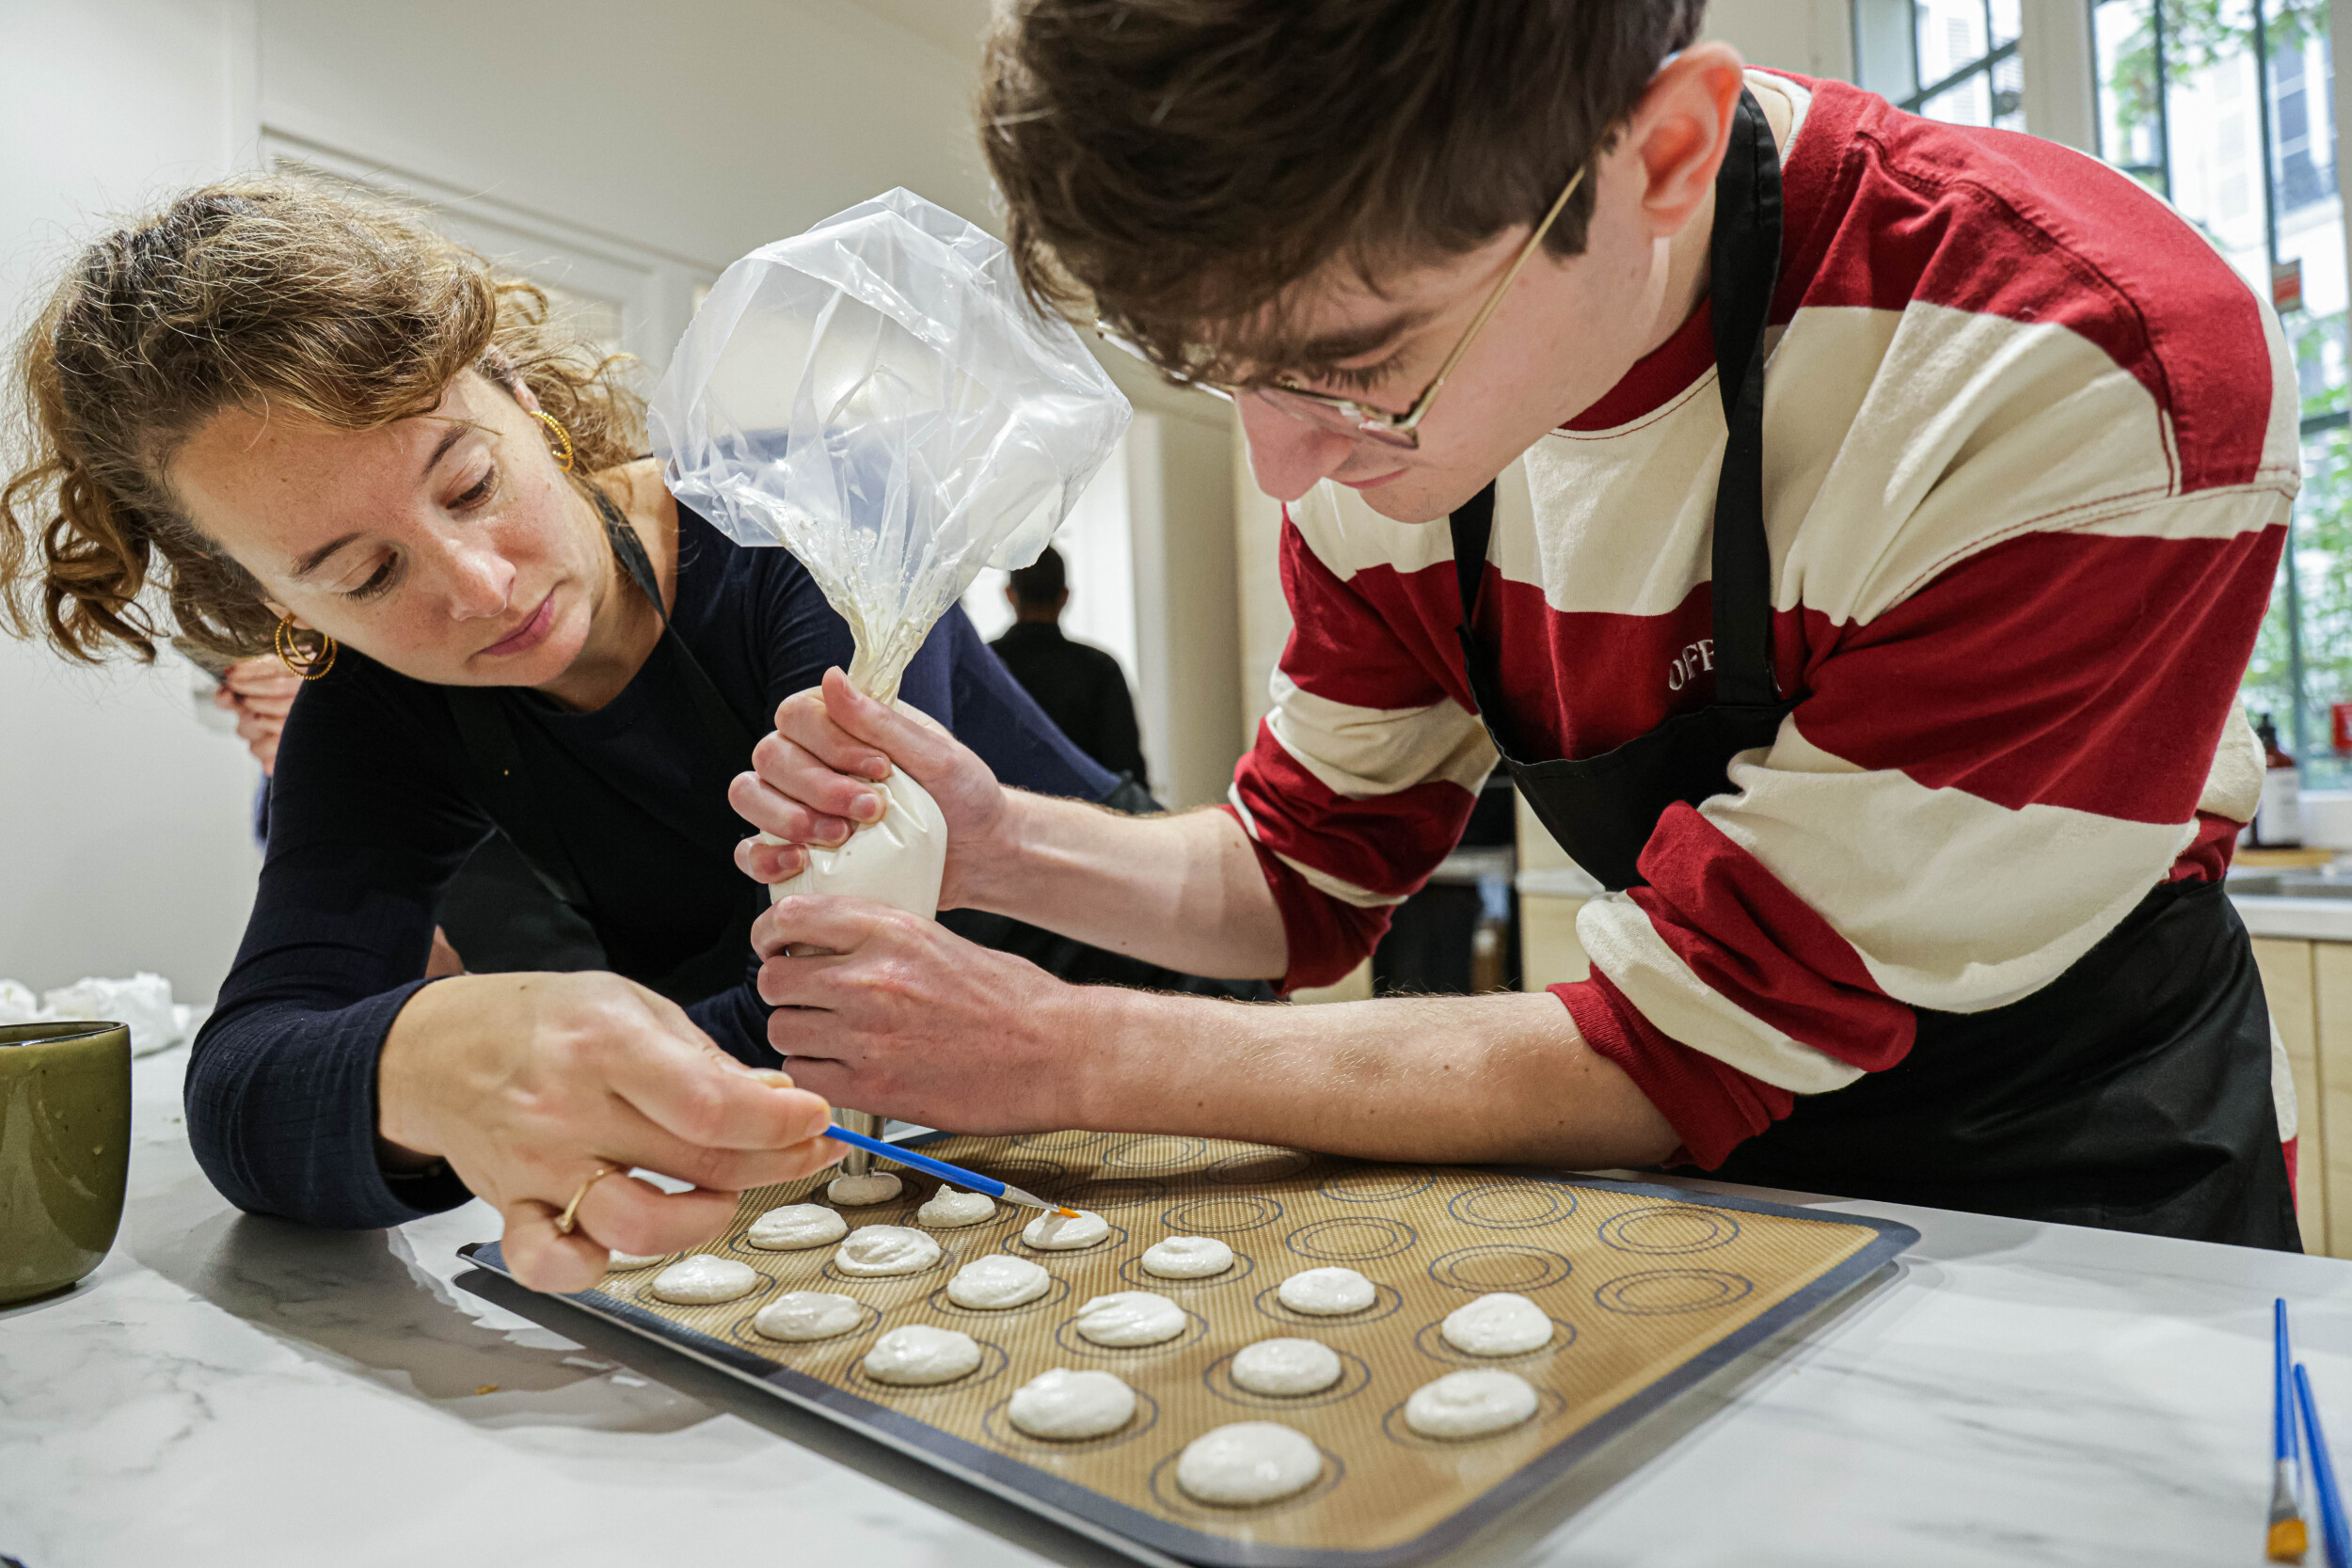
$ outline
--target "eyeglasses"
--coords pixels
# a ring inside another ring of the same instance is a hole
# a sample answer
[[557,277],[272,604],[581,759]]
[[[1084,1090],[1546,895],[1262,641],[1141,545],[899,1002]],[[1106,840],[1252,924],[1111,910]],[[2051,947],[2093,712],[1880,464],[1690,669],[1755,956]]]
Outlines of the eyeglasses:
[[[1244,396],[1256,397],[1288,417],[1343,435],[1400,450],[1419,450],[1418,430],[1448,380],[1583,181],[1590,166],[1580,166],[1522,247],[1429,384],[1403,415],[1392,413],[1341,396],[1308,389],[1286,380],[1265,387],[1246,388],[1166,372],[1174,381],[1237,403]],[[1150,357],[1139,345],[1097,321],[1094,330],[1108,342],[1148,362]]]

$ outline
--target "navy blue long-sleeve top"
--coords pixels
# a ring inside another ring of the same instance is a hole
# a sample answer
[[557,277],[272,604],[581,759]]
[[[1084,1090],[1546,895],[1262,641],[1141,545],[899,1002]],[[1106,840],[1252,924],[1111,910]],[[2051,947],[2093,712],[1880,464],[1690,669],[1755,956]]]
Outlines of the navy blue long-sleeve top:
[[[254,909],[239,954],[192,1053],[184,1095],[191,1143],[209,1178],[238,1207],[334,1227],[382,1227],[456,1205],[469,1195],[453,1176],[387,1180],[375,1156],[377,1058],[394,1017],[421,986],[440,892],[495,824],[444,692],[346,650],[329,676],[303,689],[284,729],[271,788],[269,839]],[[616,972],[648,982],[710,948],[767,896],[733,865],[733,847],[751,831],[710,785],[708,722],[643,671],[610,705],[574,713],[519,688],[498,691],[523,756],[567,765],[596,787],[583,820],[554,821],[588,896],[586,912]],[[741,548],[682,505],[672,627],[752,736],[771,730],[778,703],[851,658],[852,638],[801,563],[784,548]],[[1006,784],[1060,796],[1104,800],[1119,782],[1065,740],[956,610],[949,610],[906,671],[899,694],[968,743]],[[754,1065],[773,1065],[747,950],[739,981],[687,1007],[721,1048]]]

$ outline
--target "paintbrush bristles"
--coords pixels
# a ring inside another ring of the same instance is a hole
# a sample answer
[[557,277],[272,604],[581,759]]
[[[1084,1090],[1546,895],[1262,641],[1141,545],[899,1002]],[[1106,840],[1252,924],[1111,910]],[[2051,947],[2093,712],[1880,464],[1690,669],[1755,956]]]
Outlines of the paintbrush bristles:
[[2284,1563],[2300,1563],[2308,1548],[2308,1534],[2304,1521],[2299,1518],[2290,1518],[2275,1522],[2269,1527],[2267,1540],[2267,1555],[2270,1561]]

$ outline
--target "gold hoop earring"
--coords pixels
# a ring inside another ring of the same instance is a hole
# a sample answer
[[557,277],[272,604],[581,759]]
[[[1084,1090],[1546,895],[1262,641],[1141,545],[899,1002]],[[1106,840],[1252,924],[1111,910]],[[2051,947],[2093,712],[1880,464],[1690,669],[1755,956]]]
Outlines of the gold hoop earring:
[[550,446],[558,467],[563,472],[572,472],[575,466],[575,448],[569,433],[559,420],[542,410],[533,415],[545,426],[550,436]]
[[336,640],[323,633],[315,633],[320,643],[315,649],[305,649],[296,641],[297,632],[290,613],[277,624],[273,636],[274,649],[283,664],[306,681],[314,681],[326,675],[335,661],[339,649]]

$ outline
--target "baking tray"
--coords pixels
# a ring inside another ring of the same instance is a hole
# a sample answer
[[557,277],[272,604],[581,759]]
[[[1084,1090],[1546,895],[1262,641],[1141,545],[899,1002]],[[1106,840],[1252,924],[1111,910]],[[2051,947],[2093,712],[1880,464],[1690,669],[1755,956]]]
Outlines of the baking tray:
[[[1019,1237],[1031,1212],[1002,1204],[991,1223],[934,1232],[946,1256],[925,1274],[879,1279],[844,1277],[829,1268],[833,1249],[765,1252],[743,1240],[752,1219],[777,1204],[822,1200],[826,1176],[745,1194],[730,1232],[702,1251],[746,1259],[762,1276],[753,1295],[716,1307],[660,1303],[646,1289],[661,1265],[610,1275],[598,1289],[555,1299],[663,1343],[1108,1544],[1219,1568],[1375,1568],[1422,1560],[1470,1536],[1675,1395],[1862,1283],[1918,1238],[1901,1223],[1640,1183],[1518,1169],[1371,1164],[1226,1140],[1072,1132],[999,1137],[930,1133],[906,1145],[1107,1217],[1111,1236],[1084,1252],[1034,1252]],[[1323,1478],[1303,1494],[1253,1509],[1206,1506],[1175,1488],[1174,1460],[1187,1442],[1213,1427],[1240,1420],[1280,1420],[1307,1433],[1325,1452]],[[1138,1391],[1136,1418],[1110,1436],[1068,1444],[1026,1437],[1004,1420],[1004,1402],[1028,1378],[1056,1366],[1112,1370]],[[1467,1442],[1426,1439],[1403,1426],[1403,1402],[1421,1384],[1471,1365],[1515,1370],[1536,1386],[1542,1407],[1523,1427]],[[876,1336],[909,1322],[961,1328],[982,1345],[982,1366],[965,1379],[933,1388],[895,1388],[865,1378],[859,1363]],[[1525,1293],[1555,1320],[1552,1344],[1520,1357],[1470,1357],[1443,1343],[1437,1325],[1450,1310],[1490,1290]],[[1333,1389],[1294,1400],[1251,1395],[1225,1370],[1243,1345],[1276,1335],[1319,1338],[1340,1354],[1344,1372]],[[1185,1307],[1187,1332],[1164,1345],[1113,1351],[1078,1338],[1069,1324],[1088,1297],[1122,1290],[1155,1290]],[[1045,1298],[1011,1311],[977,1312],[947,1303],[944,1285],[961,1263],[997,1249],[1034,1259],[1056,1279]],[[866,1323],[837,1339],[795,1345],[766,1340],[749,1326],[758,1308],[785,1290],[827,1290],[866,1304]],[[1302,1317],[1279,1304],[1274,1291],[1290,1273],[1330,1263],[1359,1269],[1379,1290],[1373,1307],[1344,1318]],[[1235,1248],[1234,1268],[1205,1281],[1160,1281],[1138,1267],[1145,1247],[1172,1234],[1214,1235]],[[890,1203],[843,1210],[849,1224],[907,1224],[938,1183],[902,1170],[907,1189]],[[478,1267],[506,1273],[498,1246],[463,1249]]]

